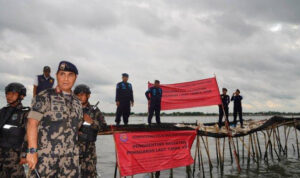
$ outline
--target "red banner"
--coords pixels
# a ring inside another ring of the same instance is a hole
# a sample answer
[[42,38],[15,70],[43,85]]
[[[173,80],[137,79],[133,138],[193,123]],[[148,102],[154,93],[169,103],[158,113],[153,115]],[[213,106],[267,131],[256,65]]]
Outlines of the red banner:
[[196,131],[161,131],[157,132],[144,132],[122,133],[118,133],[114,134],[114,138],[116,146],[117,156],[119,169],[122,176],[129,176],[142,173],[148,173],[163,170],[190,165],[194,162],[190,152],[192,145],[196,135]]
[[[161,86],[163,93],[161,107],[162,110],[180,109],[204,106],[217,105],[221,104],[221,100],[218,85],[215,77],[213,78],[209,78],[207,79],[183,83],[162,85]],[[148,87],[152,87],[154,85],[148,82]]]

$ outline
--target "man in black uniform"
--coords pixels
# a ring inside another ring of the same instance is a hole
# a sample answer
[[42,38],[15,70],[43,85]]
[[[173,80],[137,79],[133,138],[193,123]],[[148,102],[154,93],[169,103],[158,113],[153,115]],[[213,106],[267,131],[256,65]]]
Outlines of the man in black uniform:
[[38,75],[35,80],[34,85],[33,92],[33,96],[35,96],[42,91],[50,88],[53,88],[55,80],[54,78],[50,76],[51,70],[49,66],[45,66],[43,69],[43,73],[42,75]]
[[27,108],[23,107],[21,102],[26,95],[26,88],[22,84],[18,83],[12,83],[7,85],[5,89],[6,98],[8,105],[0,110],[0,177],[5,177],[9,178],[11,177],[22,178],[26,178],[25,174],[24,169],[22,165],[26,163],[26,151],[27,145],[24,141],[26,133],[25,126],[27,121],[27,117],[29,110],[28,106]]
[[148,89],[145,94],[148,101],[149,109],[148,120],[148,124],[151,125],[152,118],[155,111],[156,119],[156,123],[159,124],[160,124],[160,116],[161,106],[162,90],[160,87],[160,81],[155,79],[154,86]]
[[219,128],[223,127],[222,126],[222,120],[224,116],[224,110],[225,112],[225,118],[226,116],[225,120],[228,122],[229,122],[228,120],[229,112],[229,108],[230,98],[228,94],[227,96],[227,90],[228,89],[224,88],[222,90],[221,101],[222,99],[222,105],[219,105]]
[[128,119],[130,115],[131,107],[133,107],[134,103],[133,92],[132,85],[129,83],[128,82],[129,75],[127,73],[123,73],[122,75],[122,79],[123,81],[117,84],[116,89],[116,99],[115,99],[117,107],[116,119],[115,121],[117,125],[119,125],[121,121],[121,116],[123,116],[123,121],[125,126],[126,125],[128,124]]
[[240,91],[238,88],[235,93],[233,93],[231,100],[232,101],[234,101],[234,114],[233,112],[234,118],[234,127],[236,127],[237,121],[237,116],[239,113],[239,116],[241,128],[245,128],[243,126],[242,109],[242,101],[243,97],[240,95]]

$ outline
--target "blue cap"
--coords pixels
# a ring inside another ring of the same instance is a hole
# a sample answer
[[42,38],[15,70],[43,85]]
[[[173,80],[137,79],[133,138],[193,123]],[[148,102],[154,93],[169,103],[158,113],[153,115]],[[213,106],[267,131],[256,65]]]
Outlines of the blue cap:
[[59,64],[57,72],[60,71],[65,71],[74,72],[77,76],[78,74],[78,70],[76,66],[70,62],[66,61],[61,61]]
[[124,73],[123,72],[122,77],[128,77],[130,76],[126,73]]

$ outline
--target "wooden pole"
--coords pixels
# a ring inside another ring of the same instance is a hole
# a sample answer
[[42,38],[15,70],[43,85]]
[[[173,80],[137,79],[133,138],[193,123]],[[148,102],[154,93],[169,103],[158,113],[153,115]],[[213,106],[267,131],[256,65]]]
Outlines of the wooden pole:
[[242,159],[244,164],[244,157],[245,159],[244,154],[245,148],[244,143],[244,135],[242,138]]
[[218,152],[219,146],[218,145],[217,138],[215,138],[215,143],[216,151],[217,163],[218,167],[220,162],[219,159],[219,150]]
[[229,138],[228,136],[228,143],[230,155],[231,160],[231,164],[233,164],[233,159],[232,150]]
[[249,166],[251,158],[251,154],[250,156],[251,152],[251,146],[250,148],[251,144],[251,135],[249,135],[248,144],[248,153],[247,164],[247,168]]
[[295,122],[294,125],[295,132],[296,140],[296,144],[298,156],[298,160],[300,158],[299,149],[298,137],[296,125],[296,120],[293,121]]
[[198,137],[199,137],[197,133],[197,139],[195,151],[194,163],[193,168],[193,176],[194,178],[196,168],[197,156],[198,151],[199,147],[198,140],[199,142]]
[[186,165],[186,170],[187,178],[192,178],[192,171],[190,165],[188,165],[187,167]]
[[255,149],[256,154],[257,164],[259,164],[259,153],[256,139],[255,138],[255,134],[253,134],[253,137]]
[[[201,148],[201,144],[199,136],[197,139],[198,139],[199,148],[199,152],[198,155],[200,155],[200,159],[199,160],[201,159],[201,164],[202,170],[203,178],[205,178],[205,174],[204,167],[203,158]],[[199,165],[199,169],[200,171],[200,167]]]
[[253,154],[252,158],[255,163],[255,157],[256,155],[253,142],[252,135],[253,134],[248,135],[250,136],[250,141]]
[[[201,137],[202,141],[204,145],[207,155],[209,163],[210,169],[211,172],[213,167],[212,164],[210,157],[209,151],[207,146],[202,136]],[[207,137],[206,136],[206,138],[207,138]]]
[[222,160],[221,170],[223,174],[224,169],[224,165],[225,155],[225,147],[226,139],[224,136],[223,143],[223,147]]
[[237,151],[237,155],[239,162],[240,160],[239,147],[238,138],[236,136],[236,141]]
[[258,145],[259,150],[260,160],[262,157],[262,153],[260,143],[258,136],[258,132],[256,132],[256,137]]

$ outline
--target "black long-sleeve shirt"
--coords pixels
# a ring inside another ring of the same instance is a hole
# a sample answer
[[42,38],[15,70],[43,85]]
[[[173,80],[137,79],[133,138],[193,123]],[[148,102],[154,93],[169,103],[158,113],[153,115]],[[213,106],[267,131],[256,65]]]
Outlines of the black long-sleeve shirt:
[[116,101],[123,102],[134,102],[133,92],[132,85],[130,83],[126,82],[127,83],[123,82],[121,82],[117,84],[116,89],[116,97],[115,101],[118,102]]
[[147,100],[150,100],[151,102],[152,103],[159,104],[161,103],[162,93],[162,89],[158,87],[152,87],[148,89],[145,93]]
[[242,103],[243,97],[240,95],[236,96],[232,96],[231,101],[234,101],[234,109],[242,109]]
[[224,108],[228,108],[230,102],[230,98],[229,95],[227,95],[221,94],[221,98]]

